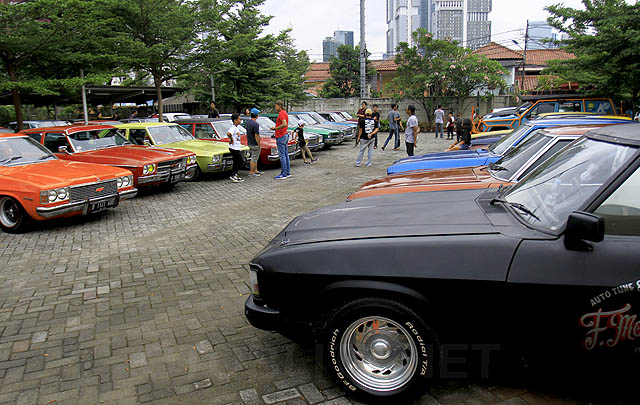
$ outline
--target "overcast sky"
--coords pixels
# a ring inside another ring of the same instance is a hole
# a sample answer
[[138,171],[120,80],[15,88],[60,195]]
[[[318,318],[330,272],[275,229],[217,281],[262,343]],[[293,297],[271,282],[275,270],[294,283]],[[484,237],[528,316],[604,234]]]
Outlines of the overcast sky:
[[[274,16],[266,32],[275,33],[286,28],[293,28],[292,34],[298,48],[306,50],[313,61],[322,61],[322,41],[325,37],[333,35],[333,31],[338,30],[354,31],[354,41],[359,44],[359,0],[267,0],[262,7],[263,13]],[[525,20],[536,21],[546,20],[548,14],[543,7],[559,3],[575,8],[583,8],[581,0],[493,0],[493,6],[489,18],[492,23],[492,40],[503,44],[513,39],[520,40],[524,37]],[[373,54],[371,59],[382,59],[382,53],[386,51],[386,14],[385,10],[386,0],[366,0],[366,40],[368,50]],[[522,31],[504,33],[518,28]]]

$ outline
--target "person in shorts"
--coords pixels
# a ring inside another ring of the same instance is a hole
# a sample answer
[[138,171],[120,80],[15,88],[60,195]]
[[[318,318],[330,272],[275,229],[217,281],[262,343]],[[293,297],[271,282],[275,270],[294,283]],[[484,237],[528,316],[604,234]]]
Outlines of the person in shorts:
[[237,175],[244,161],[241,151],[242,146],[241,141],[241,135],[240,124],[241,122],[239,114],[235,113],[231,115],[232,125],[228,131],[227,134],[230,140],[229,150],[233,159],[233,165],[230,179],[232,182],[239,183],[245,181]]
[[300,146],[301,154],[305,165],[306,164],[310,164],[318,160],[317,158],[314,158],[312,154],[304,137],[304,125],[303,121],[298,121],[298,127],[294,131],[294,133],[297,133],[299,146]]
[[257,119],[260,112],[256,107],[249,111],[251,119],[247,123],[247,144],[250,150],[251,155],[250,162],[250,167],[249,176],[260,176],[264,173],[258,171],[257,166],[261,149],[260,142],[260,135],[259,124],[257,123]]

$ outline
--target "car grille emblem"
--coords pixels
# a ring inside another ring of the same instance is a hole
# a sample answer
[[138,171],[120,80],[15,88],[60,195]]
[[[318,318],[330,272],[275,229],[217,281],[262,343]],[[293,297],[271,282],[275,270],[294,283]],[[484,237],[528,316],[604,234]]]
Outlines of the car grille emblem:
[[104,187],[100,187],[96,189],[96,193],[97,191],[98,193],[104,191],[105,188]]

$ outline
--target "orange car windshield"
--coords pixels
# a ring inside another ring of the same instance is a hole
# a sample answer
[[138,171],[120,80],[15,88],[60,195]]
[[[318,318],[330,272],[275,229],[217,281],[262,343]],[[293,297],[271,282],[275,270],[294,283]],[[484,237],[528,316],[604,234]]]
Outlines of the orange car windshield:
[[38,143],[29,138],[15,137],[8,138],[0,138],[0,166],[15,166],[28,164],[51,159],[57,159],[53,155]]
[[81,131],[67,135],[68,136],[76,152],[101,149],[129,144],[126,138],[122,136],[120,130],[113,128],[108,129]]

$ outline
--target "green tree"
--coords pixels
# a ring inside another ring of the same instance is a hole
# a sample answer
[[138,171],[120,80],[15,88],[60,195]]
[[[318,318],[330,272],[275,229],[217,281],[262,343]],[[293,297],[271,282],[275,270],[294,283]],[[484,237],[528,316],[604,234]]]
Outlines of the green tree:
[[[324,84],[320,93],[321,97],[328,98],[340,98],[359,97],[361,89],[360,82],[360,49],[358,45],[354,48],[346,45],[340,45],[337,50],[337,56],[332,57],[329,70],[330,76]],[[372,67],[367,58],[367,78],[376,74],[375,68]]]
[[607,96],[619,99],[631,99],[636,112],[640,95],[640,34],[640,3],[628,4],[623,0],[582,0],[585,10],[579,10],[556,4],[545,9],[552,15],[548,20],[551,25],[570,37],[562,43],[567,45],[566,50],[576,55],[575,59],[549,62],[550,66],[545,73],[556,74],[566,81],[577,81],[585,92],[592,95]]
[[200,19],[203,25],[203,40],[200,56],[200,66],[191,73],[185,83],[192,83],[190,93],[203,102],[209,98],[209,75],[214,74],[215,79],[216,101],[220,104],[233,107],[237,112],[247,107],[270,104],[277,99],[290,100],[299,100],[305,97],[304,90],[304,75],[308,69],[309,61],[307,54],[295,49],[288,29],[276,35],[264,35],[263,31],[272,17],[264,15],[258,10],[265,0],[200,0]]
[[80,80],[78,66],[89,64],[100,65],[100,59],[106,58],[99,48],[88,46],[86,40],[89,34],[99,34],[103,32],[81,0],[39,0],[17,4],[0,4],[0,22],[3,32],[0,36],[0,79],[0,91],[11,91],[18,128],[21,129],[23,118],[21,93],[29,93],[54,96],[77,89],[85,80],[96,80],[96,77]]
[[157,95],[159,120],[163,120],[163,100],[161,89],[164,82],[177,78],[187,73],[194,65],[198,40],[197,3],[185,0],[97,0],[97,7],[101,7],[110,18],[113,31],[112,42],[118,45],[113,47],[113,52],[123,59],[131,69],[148,72],[153,80]]
[[395,98],[410,98],[416,100],[426,111],[430,124],[432,123],[432,113],[438,104],[447,105],[452,99],[456,100],[458,111],[464,110],[463,101],[474,90],[479,91],[484,88],[507,87],[503,77],[504,71],[499,63],[474,54],[468,49],[459,47],[456,41],[434,39],[430,33],[423,29],[418,29],[413,34],[414,46],[410,46],[406,43],[400,43],[395,60],[398,66],[397,75],[391,83],[390,90],[395,93]]

